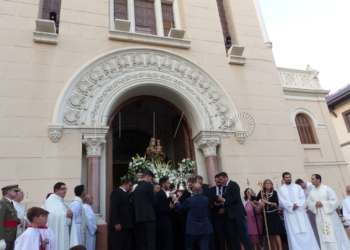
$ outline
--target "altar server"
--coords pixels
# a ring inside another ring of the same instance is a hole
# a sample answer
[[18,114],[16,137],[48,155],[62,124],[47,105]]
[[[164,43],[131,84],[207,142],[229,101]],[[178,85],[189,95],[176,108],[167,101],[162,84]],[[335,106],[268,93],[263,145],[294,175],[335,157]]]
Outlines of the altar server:
[[314,174],[311,178],[311,182],[316,186],[311,190],[307,200],[308,208],[310,211],[316,214],[316,222],[319,234],[321,247],[322,250],[346,250],[350,249],[350,243],[343,226],[335,210],[338,208],[339,204],[337,197],[332,189],[329,187],[321,184],[322,179],[319,174]]
[[66,250],[74,246],[78,245],[77,233],[76,230],[75,221],[73,216],[73,212],[70,210],[69,206],[65,204],[64,200],[67,190],[66,184],[59,182],[54,185],[54,193],[49,196],[45,202],[43,208],[49,212],[48,221],[47,226],[53,230],[56,239],[57,245],[57,250]]
[[83,209],[85,217],[86,226],[85,230],[86,234],[85,241],[85,245],[87,250],[95,250],[96,248],[96,241],[97,223],[96,218],[91,206],[93,203],[93,197],[90,195],[86,195],[84,198],[84,202]]
[[41,208],[37,207],[33,207],[28,210],[27,215],[28,220],[30,221],[30,225],[28,229],[16,240],[15,245],[15,250],[37,250],[35,249],[44,250],[56,250],[56,243],[53,231],[49,228],[46,225],[49,212]]
[[320,249],[318,245],[309,220],[308,219],[304,206],[305,202],[305,196],[303,191],[299,185],[292,183],[292,177],[289,172],[285,172],[281,175],[285,183],[280,187],[278,191],[280,203],[284,210],[284,218],[285,226],[287,233],[289,249],[294,250],[304,250],[306,245],[308,246],[308,250],[318,250]]
[[86,236],[85,227],[85,215],[83,211],[83,199],[85,196],[85,189],[84,185],[79,185],[74,188],[75,197],[71,204],[70,203],[70,208],[73,213],[73,215],[75,222],[78,241],[79,246],[80,245],[84,245],[85,247],[85,234]]

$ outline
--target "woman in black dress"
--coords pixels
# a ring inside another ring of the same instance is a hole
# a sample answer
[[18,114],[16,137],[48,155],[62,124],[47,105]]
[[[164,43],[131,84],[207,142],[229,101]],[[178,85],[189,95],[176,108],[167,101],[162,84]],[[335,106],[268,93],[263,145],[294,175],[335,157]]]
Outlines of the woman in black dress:
[[[278,213],[278,209],[279,203],[278,196],[277,192],[273,190],[273,184],[271,180],[267,179],[263,183],[263,190],[256,196],[255,202],[260,204],[263,207],[265,207],[266,217],[267,223],[268,233],[271,238],[273,246],[273,249],[278,250],[282,250],[282,247],[280,235],[286,232],[285,230]],[[265,236],[267,235],[266,230],[265,220],[263,217],[263,235]]]

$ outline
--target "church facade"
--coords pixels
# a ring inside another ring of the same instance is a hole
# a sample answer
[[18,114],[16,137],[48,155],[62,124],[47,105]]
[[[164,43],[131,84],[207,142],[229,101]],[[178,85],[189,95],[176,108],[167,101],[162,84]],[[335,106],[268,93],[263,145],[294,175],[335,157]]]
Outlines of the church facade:
[[101,222],[107,218],[109,195],[125,171],[132,156],[143,153],[151,136],[161,139],[165,153],[174,166],[183,158],[191,158],[197,162],[197,172],[213,185],[214,174],[223,170],[245,190],[248,179],[253,190],[259,190],[258,182],[268,178],[274,180],[275,186],[280,185],[282,171],[290,171],[294,178],[309,180],[312,173],[322,174],[324,183],[335,189],[339,197],[350,175],[324,98],[328,92],[320,86],[317,71],[308,66],[306,70],[278,68],[275,63],[272,50],[257,0],[218,0],[214,1],[192,0],[90,0],[81,1],[18,0],[0,2],[0,108],[0,164],[2,185],[17,183],[29,194],[28,204],[42,206],[47,193],[52,192],[53,185],[59,181],[65,182],[69,189],[66,201],[72,200],[74,186],[83,183],[94,197],[94,212],[101,215]]

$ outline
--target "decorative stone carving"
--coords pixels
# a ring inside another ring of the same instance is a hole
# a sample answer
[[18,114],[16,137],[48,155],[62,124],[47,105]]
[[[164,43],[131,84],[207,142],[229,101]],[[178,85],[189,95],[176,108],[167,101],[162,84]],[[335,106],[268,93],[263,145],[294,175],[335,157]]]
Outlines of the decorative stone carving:
[[137,87],[138,84],[144,84],[148,82],[159,85],[163,84],[167,87],[182,95],[188,95],[195,106],[201,110],[197,111],[205,118],[203,130],[211,130],[215,129],[227,132],[232,132],[235,126],[232,117],[236,112],[232,104],[226,101],[229,97],[215,80],[203,69],[182,57],[173,53],[151,48],[131,48],[112,52],[97,60],[82,70],[72,81],[72,87],[66,88],[61,101],[57,105],[54,113],[58,116],[53,119],[58,123],[68,127],[84,125],[104,126],[106,121],[102,114],[108,106],[112,96],[120,89],[124,91],[128,91],[128,86]]
[[94,157],[101,157],[102,155],[102,151],[106,143],[106,141],[104,138],[100,138],[96,137],[98,138],[89,138],[83,139],[83,145],[85,146],[87,154],[87,158]]
[[111,61],[106,61],[108,62],[103,63],[101,68],[102,68],[103,71],[106,76],[107,74],[107,76],[112,74],[116,72],[117,70],[115,66]]
[[67,123],[69,125],[78,125],[79,123],[80,113],[76,111],[70,110],[69,110],[65,112],[63,118],[65,123]]
[[77,109],[82,109],[83,106],[86,100],[86,97],[85,97],[78,95],[75,94],[73,95],[68,99],[68,103],[70,107]]
[[167,70],[171,70],[173,66],[173,60],[171,58],[167,57],[163,57],[161,60],[161,67],[167,69]]
[[143,57],[141,55],[137,54],[133,54],[131,57],[131,62],[133,66],[142,66],[144,63]]
[[124,70],[130,67],[130,64],[128,60],[125,56],[118,56],[115,61],[116,62],[116,66],[121,70]]
[[79,93],[87,96],[89,93],[94,87],[94,85],[88,82],[83,80],[83,81],[78,82],[76,86],[76,88],[78,92]]
[[237,139],[240,144],[243,144],[245,139],[250,136],[253,132],[255,128],[255,122],[252,116],[247,113],[243,112],[244,113],[239,113],[235,114],[232,118],[233,120],[234,128],[233,132],[234,132]]
[[90,71],[87,76],[90,81],[95,84],[96,84],[100,81],[105,77],[99,70],[95,69],[95,70]]
[[158,58],[152,53],[146,56],[146,65],[150,66],[154,66],[157,67],[158,65]]
[[58,142],[59,138],[60,139],[62,135],[62,128],[51,128],[49,129],[50,135],[51,140],[55,143]]
[[203,140],[198,143],[197,141],[197,143],[198,147],[203,151],[205,157],[214,156],[218,155],[217,154],[216,151],[217,145],[218,147],[221,143],[219,139],[210,139],[206,140]]

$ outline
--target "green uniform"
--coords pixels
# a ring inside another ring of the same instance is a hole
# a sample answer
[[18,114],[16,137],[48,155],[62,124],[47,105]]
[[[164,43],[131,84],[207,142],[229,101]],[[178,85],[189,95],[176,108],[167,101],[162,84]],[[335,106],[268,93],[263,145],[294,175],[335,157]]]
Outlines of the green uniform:
[[[13,250],[14,248],[14,243],[16,239],[17,227],[19,221],[17,216],[17,212],[12,202],[7,199],[5,197],[0,200],[0,240],[5,240],[6,244],[6,250]],[[9,189],[17,192],[18,190],[18,185],[10,185],[12,186],[7,186],[1,189],[4,190]]]
[[14,243],[16,239],[17,228],[18,222],[17,213],[15,209],[13,204],[12,204],[5,198],[4,198],[0,200],[0,240],[4,239],[6,243],[6,250],[13,250],[14,248]]

